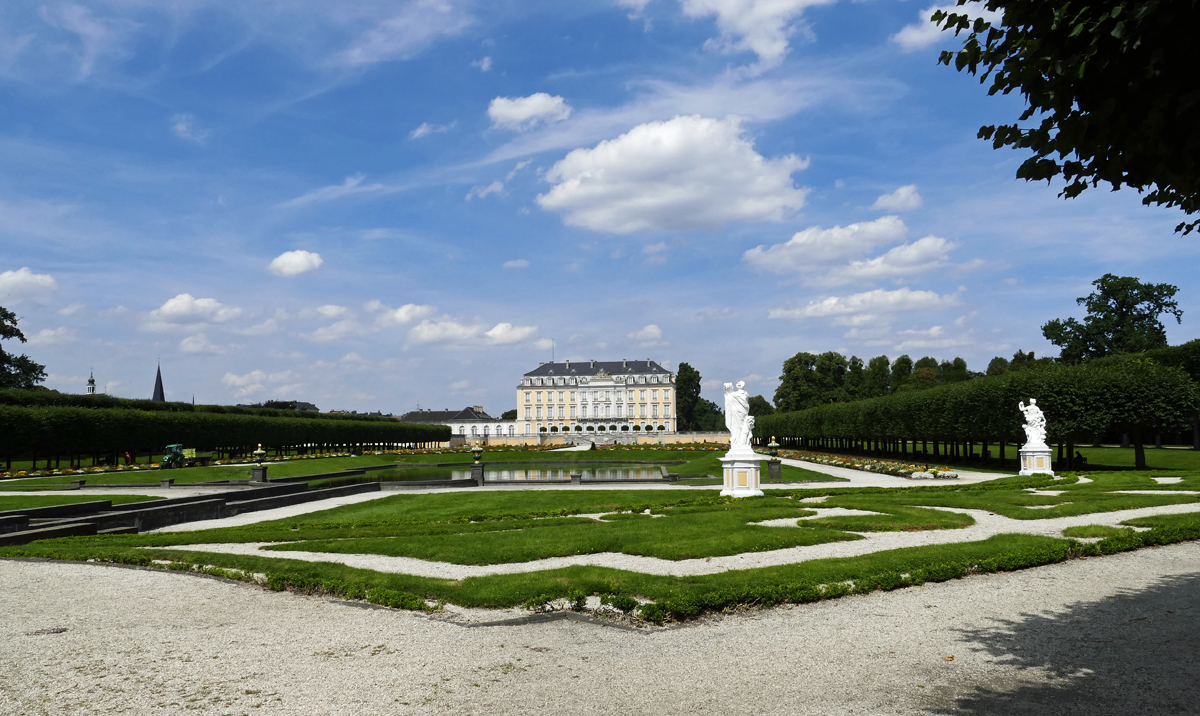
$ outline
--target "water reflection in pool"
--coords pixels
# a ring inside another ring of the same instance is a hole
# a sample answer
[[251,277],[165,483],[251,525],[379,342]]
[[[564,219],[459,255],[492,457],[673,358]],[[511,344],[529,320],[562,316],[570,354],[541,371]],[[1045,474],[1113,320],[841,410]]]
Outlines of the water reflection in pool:
[[582,481],[616,481],[663,480],[663,474],[659,466],[651,465],[606,465],[602,466],[590,465],[577,465],[566,467],[511,467],[489,466],[485,472],[485,482],[505,482],[568,481],[575,475],[581,475]]

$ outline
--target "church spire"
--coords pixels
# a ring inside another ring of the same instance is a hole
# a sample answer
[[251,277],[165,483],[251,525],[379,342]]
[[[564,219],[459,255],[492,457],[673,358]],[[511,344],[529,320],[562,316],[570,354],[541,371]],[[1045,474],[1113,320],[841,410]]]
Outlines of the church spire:
[[94,378],[94,372],[90,371],[89,374],[89,378],[87,382],[87,395],[95,395],[96,388],[96,384]]
[[161,374],[161,366],[158,366],[153,394],[151,400],[157,402],[165,402],[165,396]]

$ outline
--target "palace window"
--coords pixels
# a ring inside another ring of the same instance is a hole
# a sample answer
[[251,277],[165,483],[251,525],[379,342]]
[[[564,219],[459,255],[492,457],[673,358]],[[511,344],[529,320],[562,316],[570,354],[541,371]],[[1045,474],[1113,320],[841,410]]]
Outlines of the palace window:
[[605,404],[604,409],[604,413],[605,417],[610,417],[610,406]]
[[665,400],[669,400],[670,398],[670,390],[668,389],[663,389],[663,399]]
[[664,403],[663,408],[663,417],[670,417],[670,403]]
[[575,419],[577,416],[577,409],[575,405],[571,405],[570,408],[570,418]]
[[558,417],[561,419],[565,417],[565,406],[559,404],[558,409]]
[[471,436],[475,438],[478,434],[478,430],[477,426],[473,425],[471,427]]
[[651,399],[654,400],[658,400],[658,391],[657,389],[653,389],[652,391],[651,389]]
[[508,428],[508,434],[511,438],[515,436],[515,426],[513,425],[509,425]]
[[640,393],[640,400],[646,400],[646,390],[641,388]]
[[542,391],[537,391],[536,396],[536,402],[542,402],[542,399],[543,395]]
[[576,391],[570,391],[570,402],[577,402]]
[[558,391],[558,395],[557,396],[558,402],[563,402],[564,400],[564,392],[562,391]]
[[532,426],[530,423],[526,423],[525,426],[525,435],[527,436],[531,435]]
[[639,407],[639,413],[640,417],[646,417],[646,405],[644,404],[640,404]]
[[659,406],[656,404],[652,404],[651,407],[652,414],[651,417],[656,418],[658,417],[658,412]]
[[536,418],[540,420],[541,418],[542,420],[542,407],[538,406],[536,410]]
[[623,417],[623,409],[624,405],[619,403],[617,406],[616,416],[619,418]]
[[525,398],[525,403],[530,403],[531,401],[531,392],[527,390],[524,394]]
[[525,419],[531,419],[531,409],[528,405],[527,407],[526,405],[524,415]]

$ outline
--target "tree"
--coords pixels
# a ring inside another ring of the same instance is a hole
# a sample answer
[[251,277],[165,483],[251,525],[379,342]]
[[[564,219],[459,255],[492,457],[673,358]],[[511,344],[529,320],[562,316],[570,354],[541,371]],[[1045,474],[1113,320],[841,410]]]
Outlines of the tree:
[[891,387],[890,361],[886,355],[881,355],[870,359],[865,370],[864,381],[864,397],[878,397],[889,394]]
[[[1072,198],[1104,181],[1116,190],[1125,184],[1144,194],[1143,203],[1178,207],[1190,216],[1200,209],[1200,75],[1197,71],[1194,32],[1200,21],[1200,3],[1157,0],[1095,0],[1083,4],[1064,0],[984,0],[983,7],[1003,15],[995,24],[960,12],[936,11],[931,19],[943,28],[968,33],[961,52],[943,52],[938,61],[979,76],[981,84],[991,78],[990,95],[1020,92],[1027,105],[1017,121],[1040,120],[1027,127],[1017,124],[982,126],[978,137],[992,140],[995,149],[1008,146],[1033,152],[1017,169],[1017,178],[1046,181],[1060,175],[1066,183],[1059,196]],[[1200,222],[1180,222],[1175,231],[1191,232]],[[957,0],[957,6],[980,7],[974,0]]]
[[[16,355],[5,352],[0,346],[0,388],[33,389],[46,378],[45,366],[35,362],[26,355]],[[0,306],[0,340],[16,339],[22,343],[26,343],[27,339],[17,326],[19,320],[12,311]]]
[[700,429],[696,417],[696,410],[701,392],[701,376],[698,371],[687,363],[680,363],[676,376],[676,410],[678,429],[684,431]]
[[1173,316],[1181,323],[1182,312],[1174,298],[1178,288],[1172,285],[1143,283],[1133,277],[1119,277],[1112,274],[1106,274],[1092,283],[1098,289],[1088,296],[1078,298],[1076,303],[1086,306],[1088,313],[1082,323],[1073,318],[1053,320],[1042,326],[1043,336],[1061,349],[1060,360],[1071,363],[1116,353],[1137,353],[1167,346],[1166,329],[1158,317],[1165,313]]
[[817,397],[818,404],[823,404],[837,402],[845,402],[851,398],[846,388],[846,380],[849,363],[845,357],[839,353],[832,351],[828,351],[817,356],[814,368],[819,393]]
[[856,400],[869,397],[866,382],[865,364],[858,356],[852,356],[848,361],[843,383],[844,391],[850,400]]
[[952,361],[942,361],[939,365],[939,371],[944,382],[949,383],[963,382],[971,379],[972,376],[964,359],[957,357]]
[[514,420],[517,418],[518,412],[516,408],[510,410],[504,411],[501,415],[501,420]]
[[775,410],[770,403],[761,395],[757,395],[749,398],[749,415],[756,417],[764,416],[773,414]]
[[1036,358],[1033,351],[1026,353],[1019,349],[1014,355],[1008,366],[1008,372],[1020,371],[1052,365],[1055,362],[1049,357]]
[[712,432],[726,431],[723,412],[717,404],[701,397],[696,404],[694,413],[697,430]]
[[912,359],[906,354],[897,358],[893,363],[891,367],[891,377],[890,384],[892,392],[898,390],[904,385],[911,375],[914,367]]
[[996,356],[989,362],[986,375],[991,376],[996,376],[1005,374],[1009,368],[1009,361],[1001,356]]
[[819,392],[815,370],[817,355],[807,352],[800,352],[785,361],[779,385],[774,395],[774,405],[780,411],[786,412],[803,409],[812,406]]

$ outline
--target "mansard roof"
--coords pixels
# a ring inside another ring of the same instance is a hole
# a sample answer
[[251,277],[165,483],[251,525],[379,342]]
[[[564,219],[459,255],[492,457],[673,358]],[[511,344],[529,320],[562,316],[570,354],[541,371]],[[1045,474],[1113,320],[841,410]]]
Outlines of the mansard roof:
[[535,369],[524,374],[527,377],[560,376],[593,376],[603,371],[612,376],[621,375],[650,374],[671,374],[665,368],[653,361],[625,360],[627,361],[571,361],[543,363]]
[[488,421],[493,422],[498,420],[477,407],[468,407],[461,410],[423,410],[411,411],[400,416],[399,420],[403,422],[439,424],[443,423],[473,421]]

